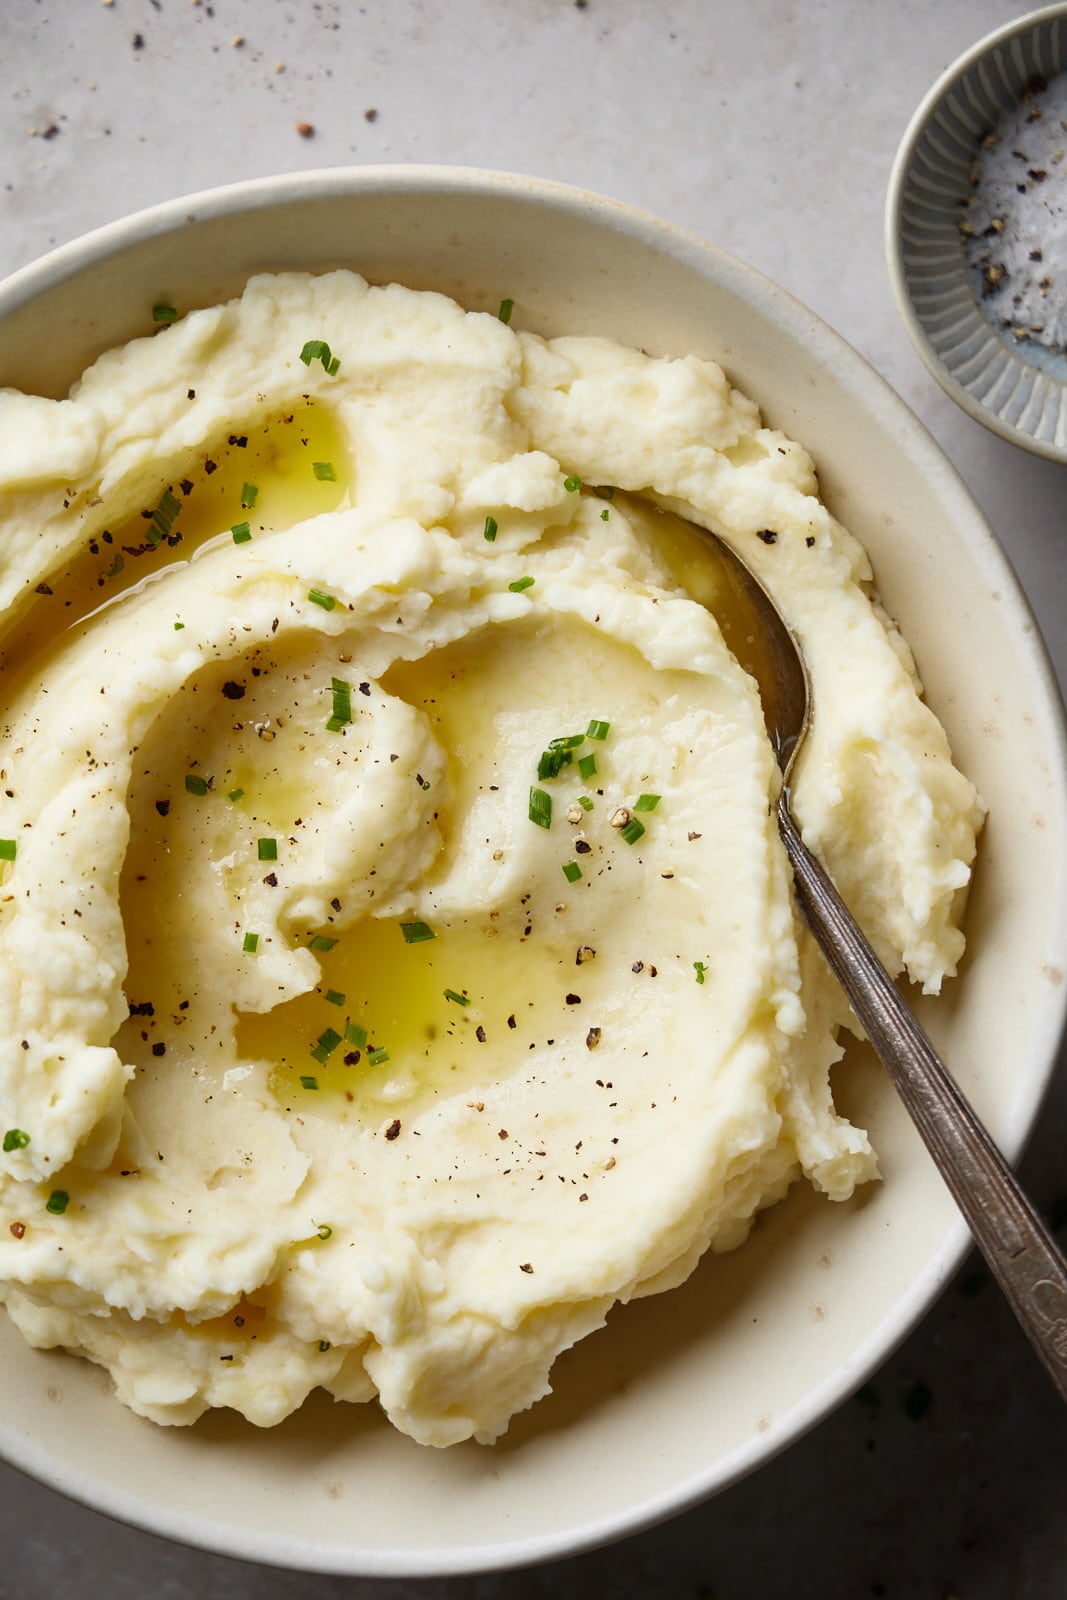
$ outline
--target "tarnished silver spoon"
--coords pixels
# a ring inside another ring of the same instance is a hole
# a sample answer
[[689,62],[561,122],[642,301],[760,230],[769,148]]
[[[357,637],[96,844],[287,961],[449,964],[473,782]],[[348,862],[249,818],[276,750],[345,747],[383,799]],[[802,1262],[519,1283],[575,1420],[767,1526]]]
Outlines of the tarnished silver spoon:
[[1061,1397],[1067,1402],[1067,1264],[1009,1167],[901,997],[819,860],[805,845],[790,808],[790,775],[812,715],[812,694],[800,647],[764,587],[730,547],[704,530],[698,529],[713,544],[738,612],[746,618],[762,648],[753,663],[769,735],[784,779],[777,805],[777,824],[794,873],[797,898],[813,933],[871,1043],[893,1081],[1021,1325],[1046,1366]]

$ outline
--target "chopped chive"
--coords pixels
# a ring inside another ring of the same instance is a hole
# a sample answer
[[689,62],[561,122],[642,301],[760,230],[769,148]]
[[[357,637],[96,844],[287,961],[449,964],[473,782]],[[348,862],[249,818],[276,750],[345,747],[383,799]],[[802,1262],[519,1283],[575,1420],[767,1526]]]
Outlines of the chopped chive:
[[660,794],[642,793],[633,804],[632,810],[642,812],[650,812],[655,810],[659,803],[661,798]]
[[610,722],[599,720],[591,720],[588,726],[586,736],[591,739],[602,741],[606,739],[610,730]]
[[253,932],[249,932],[244,935],[243,946],[243,950],[248,953],[255,953],[258,947],[259,937],[258,933]]
[[173,625],[174,631],[179,631],[184,630],[185,626],[184,622],[176,621]]
[[532,576],[525,576],[515,581],[509,583],[508,587],[511,592],[521,592],[533,586],[536,579]]
[[317,1038],[317,1046],[328,1055],[332,1053],[342,1041],[342,1035],[332,1028],[328,1028]]
[[338,731],[352,722],[350,685],[346,681],[333,677],[332,682],[332,714],[326,724],[328,731]]
[[505,298],[500,303],[498,314],[499,320],[506,325],[510,322],[514,306],[513,300],[509,298]]
[[346,1026],[344,1038],[344,1042],[352,1045],[358,1049],[362,1049],[366,1046],[368,1035],[366,1029],[357,1023],[349,1021]]
[[317,952],[327,952],[333,949],[339,941],[336,938],[323,935],[316,935],[311,938],[308,948],[312,951]]
[[232,802],[238,802],[244,795],[244,790],[240,786],[229,791],[227,798]]
[[578,803],[581,808],[587,812],[594,809],[594,801],[588,796],[582,795],[578,797]]
[[579,773],[583,781],[587,781],[597,774],[597,766],[595,754],[589,754],[579,759],[578,766]]
[[573,883],[582,878],[582,870],[577,862],[573,861],[562,865],[562,871],[568,882]]
[[644,835],[646,830],[643,824],[634,817],[620,830],[621,837],[630,845],[636,843],[638,839]]
[[62,1215],[66,1210],[69,1204],[69,1194],[65,1191],[57,1189],[52,1191],[46,1203],[46,1211],[56,1215]]
[[570,475],[564,481],[564,487],[566,491],[571,493],[579,491],[582,486],[582,479],[576,475]]
[[383,1047],[379,1047],[368,1052],[367,1058],[368,1064],[374,1066],[385,1063],[390,1059],[388,1050]]
[[529,819],[537,825],[544,828],[550,828],[552,815],[552,800],[546,791],[531,786],[529,800]]
[[592,493],[599,498],[606,500],[612,500],[615,492],[614,486],[593,486]]
[[491,516],[486,516],[485,523],[483,532],[485,541],[491,542],[495,541],[498,530],[498,525],[496,520]]
[[312,462],[314,476],[318,480],[335,482],[337,477],[334,465],[327,461]]
[[0,839],[0,860],[14,860],[17,852],[17,841],[13,839]]
[[573,762],[573,753],[571,749],[554,749],[550,748],[542,753],[539,761],[537,775],[539,780],[553,779],[557,777],[562,769]]
[[310,589],[307,595],[308,600],[328,611],[332,611],[337,603],[335,597],[319,589]]
[[332,1235],[333,1229],[329,1224],[324,1223],[317,1225],[316,1232],[318,1237],[322,1240],[328,1240]]
[[313,1090],[317,1091],[319,1088],[318,1078],[312,1075],[300,1075],[300,1084],[306,1090]]
[[270,837],[257,839],[257,851],[258,859],[262,861],[276,861],[278,857],[277,840]]
[[255,506],[258,496],[259,490],[257,485],[246,483],[242,486],[241,502],[242,508],[251,509]]
[[165,303],[159,303],[152,306],[152,313],[153,321],[160,323],[172,323],[178,320],[178,312],[175,307]]
[[232,539],[235,544],[239,544],[250,541],[252,536],[250,525],[247,521],[231,526]]
[[181,503],[168,488],[164,493],[152,516],[151,523],[146,535],[148,541],[155,549],[165,539],[170,537],[172,527],[181,509]]
[[693,965],[695,972],[695,981],[702,986],[705,982],[705,976],[708,969],[706,964],[701,961],[695,961]]
[[194,795],[203,796],[208,793],[208,783],[204,778],[196,774],[186,774],[184,781],[185,790]]
[[304,364],[309,366],[314,360],[318,359],[329,376],[335,375],[339,368],[340,362],[339,358],[333,356],[329,345],[325,340],[308,340],[301,349],[300,358]]
[[13,1128],[6,1131],[4,1135],[2,1148],[5,1153],[9,1153],[15,1150],[25,1148],[30,1142],[30,1136],[21,1129]]
[[585,734],[573,734],[556,738],[549,741],[549,749],[556,750],[567,750],[572,751],[580,747],[585,741]]
[[609,518],[609,512],[606,508],[601,511],[600,516],[602,521],[608,522]]
[[443,992],[446,999],[459,1005],[465,1007],[471,1003],[469,997],[447,987]]
[[436,934],[425,922],[417,921],[416,922],[399,924],[405,943],[410,944],[424,942],[436,938]]
[[124,557],[121,552],[116,554],[113,562],[103,575],[105,579],[110,579],[120,574],[124,568],[125,564]]
[[339,1006],[344,1005],[346,998],[345,994],[335,990],[330,989],[325,992],[325,998],[327,1002]]

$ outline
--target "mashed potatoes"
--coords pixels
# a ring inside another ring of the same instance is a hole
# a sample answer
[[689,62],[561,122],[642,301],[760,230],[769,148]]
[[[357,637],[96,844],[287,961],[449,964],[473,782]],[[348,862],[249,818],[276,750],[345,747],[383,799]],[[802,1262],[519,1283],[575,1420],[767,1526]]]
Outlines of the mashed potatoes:
[[956,920],[981,809],[919,694],[908,649],[870,597],[865,554],[819,503],[811,464],[704,360],[660,361],[596,338],[544,342],[446,300],[341,274],[256,278],[237,303],[196,313],[97,361],[65,402],[0,393],[0,601],[6,609],[0,743],[0,1119],[0,1296],[31,1344],[66,1347],[108,1367],[123,1402],[160,1423],[187,1423],[215,1405],[273,1425],[318,1386],[347,1401],[378,1397],[395,1426],[429,1445],[492,1439],[547,1390],[554,1356],[602,1324],[612,1304],[679,1284],[705,1249],[730,1249],[800,1173],[837,1200],[876,1172],[866,1136],[834,1113],[827,1081],[846,1009],[796,917],[770,804],[778,782],[754,684],[724,642],[732,624],[702,540],[649,507],[654,500],[720,532],[760,574],[802,639],[818,709],[794,788],[797,817],[892,969],[935,991],[963,950]]

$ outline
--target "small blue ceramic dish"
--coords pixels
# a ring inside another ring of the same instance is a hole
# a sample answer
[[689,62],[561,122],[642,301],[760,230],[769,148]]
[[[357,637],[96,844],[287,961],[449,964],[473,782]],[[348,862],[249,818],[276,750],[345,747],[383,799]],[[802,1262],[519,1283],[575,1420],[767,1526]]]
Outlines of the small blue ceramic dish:
[[948,394],[974,418],[1004,438],[1049,459],[1067,463],[1067,4],[1059,3],[1020,18],[993,33],[962,56],[933,87],[911,121],[894,163],[887,196],[886,247],[892,285],[904,323],[923,360]]

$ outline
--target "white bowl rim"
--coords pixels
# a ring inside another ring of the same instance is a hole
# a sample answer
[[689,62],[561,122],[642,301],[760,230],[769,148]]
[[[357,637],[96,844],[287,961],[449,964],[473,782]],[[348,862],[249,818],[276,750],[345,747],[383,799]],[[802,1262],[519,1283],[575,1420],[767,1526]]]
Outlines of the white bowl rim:
[[943,365],[914,307],[900,248],[900,225],[907,177],[917,148],[931,115],[954,86],[990,51],[1048,21],[1067,17],[1067,4],[1062,0],[1001,25],[974,44],[949,66],[928,91],[911,118],[894,159],[888,184],[884,220],[884,244],[891,289],[905,328],[923,362],[944,391],[966,413],[996,435],[1039,456],[1060,463],[1067,461],[1067,449],[1022,431],[987,408]]
[[[971,553],[1002,596],[1017,642],[1045,695],[1055,746],[1049,756],[1058,780],[1060,810],[1067,813],[1067,720],[1056,675],[1031,606],[1010,563],[973,496],[932,435],[878,371],[822,319],[758,270],[699,236],[640,208],[569,185],[494,169],[414,164],[324,168],[232,183],[162,202],[102,226],[42,256],[0,281],[0,318],[120,249],[200,221],[304,198],[390,190],[525,195],[531,202],[596,213],[598,218],[686,261],[714,261],[718,281],[736,284],[776,311],[827,366],[862,380],[876,407],[887,414],[922,468],[970,527]],[[971,1245],[970,1231],[959,1217],[895,1311],[839,1369],[764,1433],[714,1466],[641,1505],[556,1534],[436,1550],[346,1551],[359,1560],[340,1563],[335,1549],[283,1536],[265,1549],[262,1536],[220,1535],[215,1524],[109,1487],[90,1485],[45,1450],[15,1438],[0,1418],[0,1456],[41,1483],[106,1516],[182,1544],[261,1565],[362,1577],[449,1577],[514,1569],[569,1557],[632,1535],[682,1513],[741,1479],[804,1435],[870,1376],[912,1331],[959,1268]],[[1017,1121],[1000,1142],[1009,1160],[1018,1160],[1046,1098],[1067,1017],[1067,984],[1045,1007],[1044,1027],[1034,1046],[1049,1068],[1017,1108]],[[1067,901],[1060,898],[1054,950],[1067,959]]]

